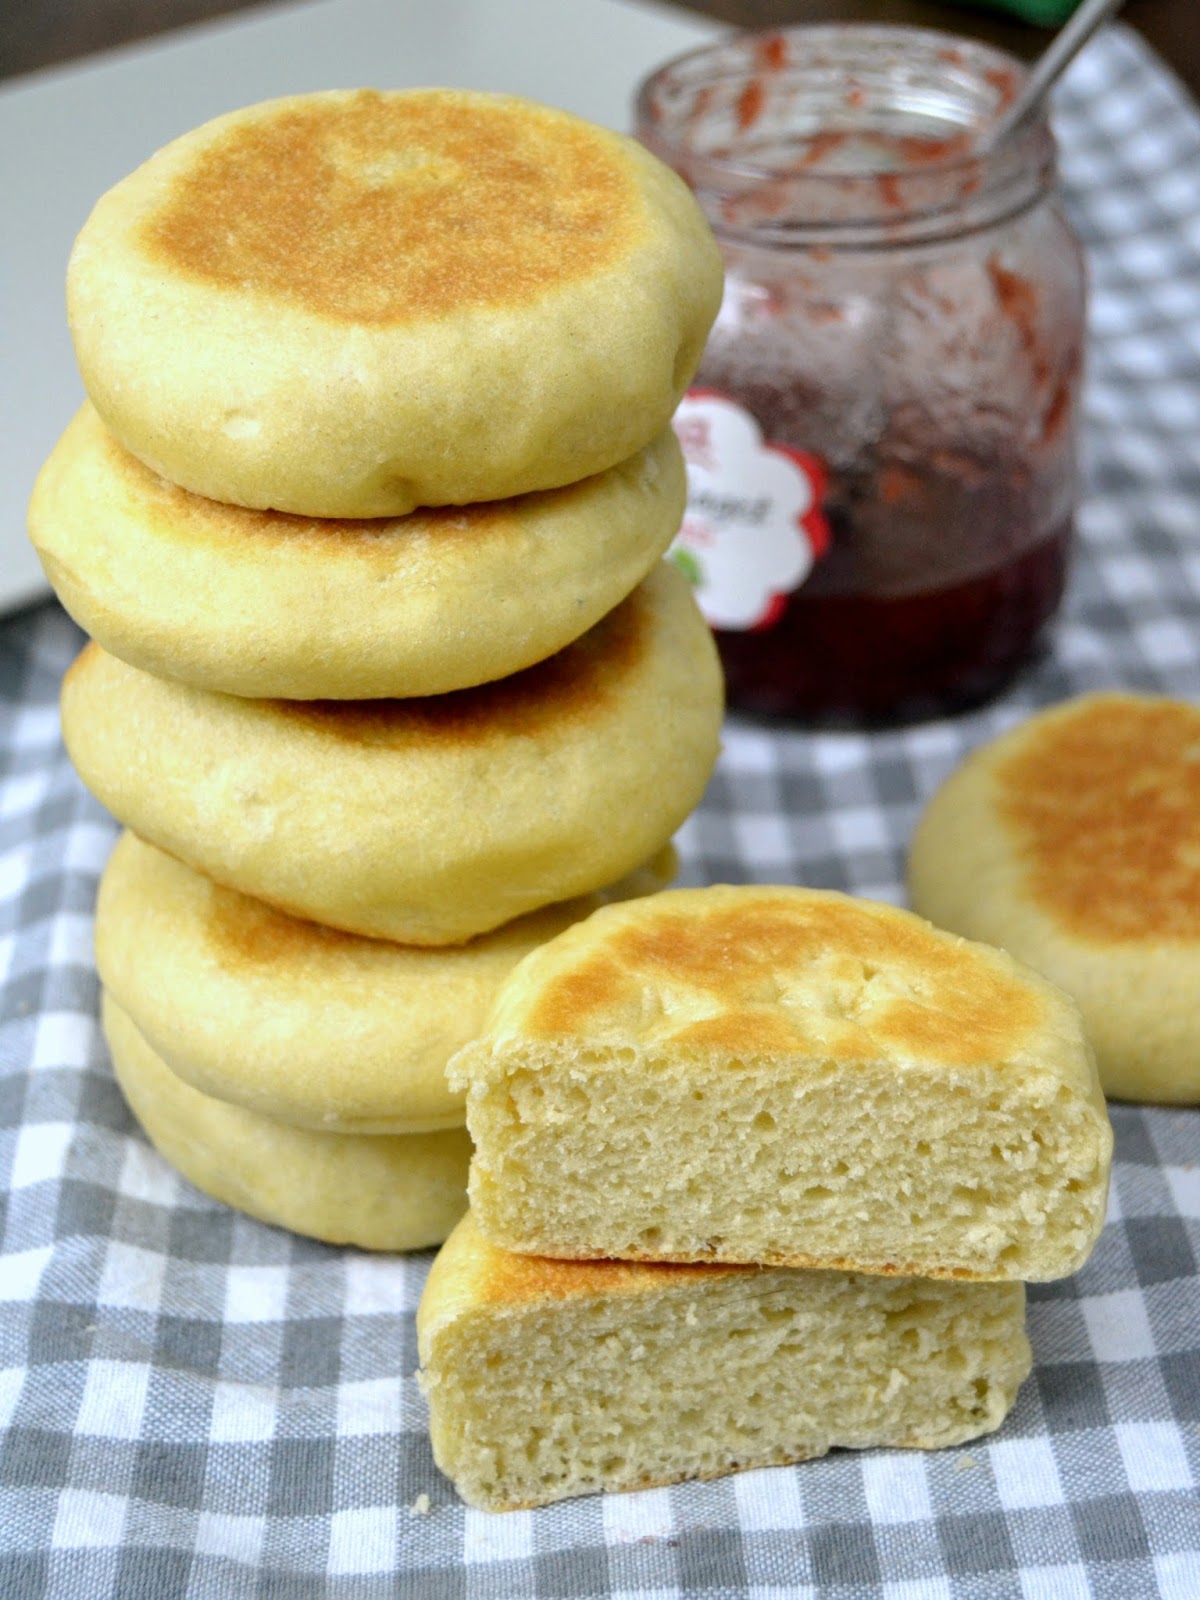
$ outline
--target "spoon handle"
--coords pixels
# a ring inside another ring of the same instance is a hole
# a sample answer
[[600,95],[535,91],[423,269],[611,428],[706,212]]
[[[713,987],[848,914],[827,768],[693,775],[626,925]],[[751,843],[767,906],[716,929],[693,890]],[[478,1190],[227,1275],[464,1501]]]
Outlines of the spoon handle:
[[1084,0],[1032,66],[1020,92],[987,132],[987,145],[995,146],[1021,125],[1044,98],[1052,84],[1096,30],[1120,10],[1123,0]]

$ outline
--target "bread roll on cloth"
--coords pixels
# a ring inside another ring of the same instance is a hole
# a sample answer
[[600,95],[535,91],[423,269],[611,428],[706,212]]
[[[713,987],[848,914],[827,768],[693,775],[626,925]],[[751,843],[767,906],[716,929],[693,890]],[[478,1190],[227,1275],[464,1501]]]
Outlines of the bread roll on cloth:
[[682,180],[632,140],[526,99],[459,90],[335,91],[274,100],[222,116],[169,144],[100,199],[77,238],[68,269],[68,316],[84,385],[105,422],[128,449],[168,480],[219,501],[323,517],[395,517],[420,506],[494,500],[574,482],[629,458],[663,431],[695,370],[721,298],[721,257],[697,203]]
[[565,647],[626,597],[656,563],[679,527],[687,493],[681,450],[669,428],[627,461],[569,487],[508,500],[368,521],[305,518],[220,504],[171,485],[123,449],[86,405],[68,427],[40,473],[30,506],[29,531],[51,583],[73,617],[109,652],[146,671],[218,691],[254,697],[353,699],[436,694],[509,675]]
[[446,1060],[482,1028],[502,980],[522,956],[611,897],[655,891],[675,876],[675,854],[671,848],[607,892],[544,908],[464,945],[435,949],[371,940],[299,920],[216,884],[127,832],[118,842],[102,877],[96,911],[96,958],[102,983],[170,1070],[202,1093],[286,1123],[329,1133],[417,1133],[464,1125],[463,1095],[448,1090]]
[[435,1260],[418,1310],[418,1343],[435,1459],[469,1504],[494,1511],[534,1506],[589,1492],[634,1489],[818,1457],[835,1446],[936,1448],[972,1439],[1000,1426],[1030,1368],[1022,1284],[962,1284],[822,1271],[558,1261],[512,1255],[487,1242],[468,1213]]
[[605,887],[661,849],[697,803],[716,759],[722,710],[721,678],[712,637],[681,573],[662,562],[633,595],[579,640],[549,660],[497,684],[426,699],[349,702],[252,701],[195,689],[130,668],[91,644],[68,672],[62,690],[63,737],[82,780],[116,817],[144,838],[225,885],[302,917],[363,935],[422,945],[456,944],[545,905]]
[[117,1080],[134,1115],[163,1157],[196,1187],[220,1201],[255,1218],[326,1242],[374,1250],[401,1251],[425,1248],[442,1242],[466,1209],[465,1185],[470,1145],[462,1128],[413,1135],[353,1135],[303,1130],[203,1095],[175,1076],[147,1043],[125,1012],[106,993],[102,1002],[102,1022]]
[[978,750],[953,773],[928,804],[916,830],[909,860],[910,899],[918,910],[946,928],[1002,946],[1074,995],[1096,1052],[1103,1090],[1116,1098],[1167,1104],[1200,1104],[1200,707],[1170,698],[1126,693],[1099,693],[1076,698],[1043,712]]
[[797,887],[720,887],[665,892],[643,902],[604,908],[525,958],[504,983],[486,1031],[450,1061],[450,1086],[467,1090],[467,1123],[476,1146],[469,1193],[479,1228],[506,1249],[556,1257],[751,1262],[940,1278],[1042,1280],[1074,1272],[1089,1253],[1103,1222],[1113,1134],[1074,1002],[1008,956],[949,935],[895,907]]

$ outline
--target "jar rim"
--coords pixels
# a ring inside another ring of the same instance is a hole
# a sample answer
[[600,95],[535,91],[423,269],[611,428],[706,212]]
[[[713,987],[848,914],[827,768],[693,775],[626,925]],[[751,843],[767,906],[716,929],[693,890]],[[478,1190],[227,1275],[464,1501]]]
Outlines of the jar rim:
[[[806,232],[829,226],[821,216],[831,194],[838,195],[837,222],[861,229],[927,214],[932,228],[971,201],[972,212],[1012,213],[1043,194],[1055,167],[1055,144],[1044,112],[994,150],[980,149],[979,138],[1016,95],[1027,69],[1017,58],[982,41],[939,30],[898,25],[848,22],[812,23],[728,35],[665,62],[641,82],[635,100],[637,137],[680,173],[701,198],[716,230],[738,231],[723,214],[757,188],[773,187],[780,210],[807,211]],[[782,100],[789,91],[800,112],[772,159],[750,143],[770,94]],[[862,149],[840,153],[831,164],[796,154],[798,140],[809,139],[813,152],[832,136],[845,142],[859,134]],[[701,117],[723,117],[724,144],[696,138]],[[868,154],[872,136],[889,159],[883,164],[853,164],[853,154]],[[890,195],[882,216],[877,189],[881,179],[906,187],[900,201]],[[923,135],[905,134],[905,118],[927,130]],[[850,218],[848,196],[859,202],[862,213]],[[802,225],[794,214],[784,227]]]

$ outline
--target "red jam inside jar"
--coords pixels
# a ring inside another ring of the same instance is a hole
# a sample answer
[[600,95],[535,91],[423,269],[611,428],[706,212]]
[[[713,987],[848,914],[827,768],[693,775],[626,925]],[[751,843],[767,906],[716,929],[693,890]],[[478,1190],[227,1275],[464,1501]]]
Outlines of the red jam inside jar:
[[728,268],[725,299],[696,380],[675,421],[689,463],[690,507],[674,551],[718,637],[732,706],[827,725],[908,721],[965,708],[997,692],[1038,650],[1061,601],[1069,570],[1076,489],[1076,424],[1084,328],[1083,256],[1056,197],[1054,139],[1039,120],[992,153],[980,153],[980,137],[1019,84],[1019,64],[987,47],[922,30],[847,25],[744,36],[671,62],[645,84],[639,98],[639,137],[693,186],[719,238]]

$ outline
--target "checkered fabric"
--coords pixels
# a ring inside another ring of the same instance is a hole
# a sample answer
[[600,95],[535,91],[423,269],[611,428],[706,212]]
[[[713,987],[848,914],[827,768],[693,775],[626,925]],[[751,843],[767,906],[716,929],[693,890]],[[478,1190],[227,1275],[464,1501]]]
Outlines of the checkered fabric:
[[[0,1595],[5,1600],[214,1600],[544,1597],[755,1597],[759,1600],[1060,1600],[1200,1598],[1200,1112],[1114,1108],[1116,1163],[1110,1218],[1094,1257],[1074,1279],[1030,1291],[1029,1324],[1037,1365],[1004,1429],[989,1439],[945,1453],[841,1453],[801,1466],[497,1517],[465,1509],[433,1465],[417,1386],[413,1315],[430,1257],[378,1258],[290,1237],[212,1203],[175,1175],[141,1137],[115,1087],[97,1025],[90,911],[115,826],[75,780],[61,749],[55,703],[59,680],[81,637],[54,605],[0,623],[0,1455]],[[1059,124],[1070,204],[1090,250],[1094,286],[1083,548],[1053,652],[996,705],[960,719],[875,735],[809,735],[733,720],[708,798],[681,835],[687,879],[802,882],[899,900],[905,844],[921,804],[968,749],[1040,706],[1075,691],[1119,684],[1200,699],[1200,113],[1132,34],[1114,29],[1090,47],[1061,93]]]

